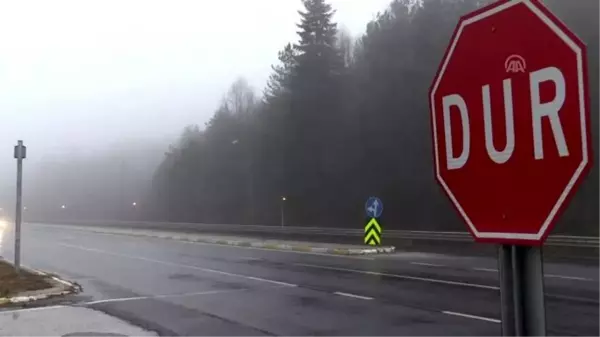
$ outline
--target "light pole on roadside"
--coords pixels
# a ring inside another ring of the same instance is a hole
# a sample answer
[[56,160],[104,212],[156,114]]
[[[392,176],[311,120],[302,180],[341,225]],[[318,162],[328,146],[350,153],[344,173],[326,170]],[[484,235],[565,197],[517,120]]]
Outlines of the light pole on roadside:
[[282,196],[281,199],[281,204],[280,208],[281,214],[281,227],[283,228],[285,224],[285,220],[284,213],[286,197],[284,196]]
[[21,234],[22,208],[22,161],[26,156],[26,148],[23,144],[23,140],[18,140],[18,144],[14,148],[14,158],[17,159],[17,174],[16,197],[15,231],[15,245],[14,260],[15,270],[18,275],[20,272],[20,256]]

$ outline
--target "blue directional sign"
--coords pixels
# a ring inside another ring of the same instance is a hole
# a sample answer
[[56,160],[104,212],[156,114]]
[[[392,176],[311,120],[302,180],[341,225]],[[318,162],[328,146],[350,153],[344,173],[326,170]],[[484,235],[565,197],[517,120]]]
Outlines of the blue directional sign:
[[367,217],[376,218],[380,217],[383,211],[383,204],[381,200],[377,197],[369,197],[366,202],[365,205],[365,209],[367,216]]

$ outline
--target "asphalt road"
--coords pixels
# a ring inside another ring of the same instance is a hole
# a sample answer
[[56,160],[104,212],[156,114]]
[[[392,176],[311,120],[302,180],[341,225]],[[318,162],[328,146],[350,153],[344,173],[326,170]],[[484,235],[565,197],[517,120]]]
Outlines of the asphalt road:
[[[500,335],[500,303],[495,259],[463,257],[410,252],[374,257],[345,257],[182,242],[172,240],[101,234],[42,225],[25,225],[23,231],[23,264],[57,274],[83,285],[84,293],[64,299],[63,304],[87,306],[163,335]],[[555,335],[599,335],[598,266],[583,266],[563,264],[545,264],[545,274],[548,333]],[[0,255],[12,261],[12,234],[5,231],[0,245]]]

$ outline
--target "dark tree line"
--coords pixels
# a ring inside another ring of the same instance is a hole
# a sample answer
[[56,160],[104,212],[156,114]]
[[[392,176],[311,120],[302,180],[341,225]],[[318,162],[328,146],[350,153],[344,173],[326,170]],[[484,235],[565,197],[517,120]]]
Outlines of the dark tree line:
[[[460,230],[464,227],[434,179],[429,119],[428,90],[451,34],[460,16],[490,2],[470,0],[395,0],[369,24],[361,38],[353,40],[333,22],[334,9],[323,0],[303,0],[304,10],[299,12],[298,41],[283,46],[268,82],[260,96],[242,79],[235,82],[210,121],[203,128],[188,126],[176,144],[172,145],[155,174],[152,189],[147,201],[152,206],[146,216],[156,220],[222,223],[279,224],[281,206],[285,210],[286,224],[300,226],[332,226],[359,227],[363,220],[363,203],[368,196],[376,195],[382,198],[386,206],[384,217],[387,229]],[[588,44],[591,92],[594,154],[598,158],[598,2],[594,0],[561,1],[547,0],[547,5]],[[568,224],[571,233],[598,234],[598,170],[596,165],[559,225],[563,232]]]

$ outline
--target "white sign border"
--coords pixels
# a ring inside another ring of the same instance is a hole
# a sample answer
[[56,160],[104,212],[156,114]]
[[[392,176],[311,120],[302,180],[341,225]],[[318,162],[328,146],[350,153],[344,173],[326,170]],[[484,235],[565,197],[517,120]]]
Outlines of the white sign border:
[[[541,239],[580,176],[588,163],[588,149],[586,127],[585,80],[583,69],[582,49],[572,40],[547,16],[528,0],[512,0],[461,22],[437,76],[430,95],[433,132],[436,176],[453,203],[460,213],[475,236],[484,239],[503,239],[537,241]],[[580,118],[582,150],[582,161],[576,170],[539,230],[537,234],[519,233],[483,232],[478,231],[446,183],[440,175],[435,105],[434,97],[449,61],[464,28],[468,25],[505,10],[519,4],[524,4],[562,40],[575,52],[577,60],[579,107],[580,105]]]

